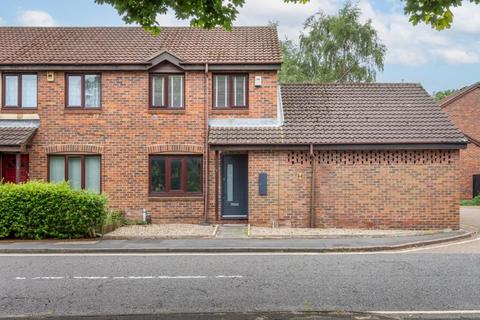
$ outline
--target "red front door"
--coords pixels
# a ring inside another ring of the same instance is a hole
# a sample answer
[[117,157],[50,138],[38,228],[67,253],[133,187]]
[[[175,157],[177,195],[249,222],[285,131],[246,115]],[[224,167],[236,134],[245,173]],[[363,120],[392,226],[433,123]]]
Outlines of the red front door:
[[[16,183],[16,155],[7,155],[3,154],[2,157],[2,174],[3,182],[7,182]],[[21,155],[20,181],[21,182],[25,182],[28,180],[29,172],[29,155]]]

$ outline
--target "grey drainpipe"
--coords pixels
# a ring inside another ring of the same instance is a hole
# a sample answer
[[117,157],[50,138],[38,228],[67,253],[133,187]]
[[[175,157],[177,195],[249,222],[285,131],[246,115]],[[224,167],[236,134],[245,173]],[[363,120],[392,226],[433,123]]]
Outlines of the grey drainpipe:
[[209,115],[208,96],[208,62],[205,65],[205,73],[204,96],[204,121],[205,119],[204,128],[204,138],[205,136],[204,145],[204,204],[204,224],[209,224],[208,217],[208,205],[209,201],[208,196],[209,195],[208,190],[208,184],[209,178],[208,180],[209,158],[209,146],[208,142],[209,130],[208,126],[209,118],[208,120]]
[[316,196],[316,161],[314,152],[313,148],[313,144],[310,144],[310,155],[312,167],[311,172],[312,176],[311,177],[311,193],[310,214],[310,226],[311,228],[315,228],[316,224],[315,210]]

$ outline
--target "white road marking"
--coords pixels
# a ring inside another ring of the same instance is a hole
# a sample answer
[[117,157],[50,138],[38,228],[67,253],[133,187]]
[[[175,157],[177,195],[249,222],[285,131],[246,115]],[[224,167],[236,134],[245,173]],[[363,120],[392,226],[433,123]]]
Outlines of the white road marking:
[[443,244],[428,246],[421,247],[408,249],[401,250],[398,252],[405,253],[418,251],[425,250],[442,248],[459,245],[473,242],[480,241],[480,237],[478,238],[472,239],[456,242],[454,242]]
[[41,276],[26,278],[28,277],[15,277],[15,280],[56,280],[63,279],[70,280],[68,279],[83,280],[83,279],[90,280],[102,280],[106,279],[121,280],[129,280],[152,279],[206,279],[210,278],[217,279],[227,279],[244,278],[240,275],[217,275],[213,276],[199,275],[186,275],[176,276],[160,275],[158,276],[75,276],[69,277],[67,276],[63,277]]
[[415,310],[412,310],[408,311],[367,311],[368,313],[381,314],[387,315],[404,314],[420,314],[430,315],[451,314],[480,314],[480,310],[427,310],[423,311]]

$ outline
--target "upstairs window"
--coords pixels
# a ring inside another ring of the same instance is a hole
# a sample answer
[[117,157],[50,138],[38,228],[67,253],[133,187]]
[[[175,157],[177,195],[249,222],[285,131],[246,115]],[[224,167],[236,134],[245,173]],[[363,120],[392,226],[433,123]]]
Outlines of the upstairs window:
[[150,178],[150,185],[149,187],[150,195],[155,196],[200,195],[202,191],[202,156],[173,156],[150,156],[149,174]]
[[67,74],[66,79],[66,106],[69,108],[101,108],[101,76],[98,74]]
[[150,79],[150,108],[159,108],[184,109],[184,74],[151,74]]
[[37,74],[7,74],[9,73],[3,75],[3,106],[9,108],[25,108],[25,109],[37,107]]
[[213,96],[214,108],[222,109],[223,108],[248,108],[248,75],[244,74],[218,74],[213,76]]

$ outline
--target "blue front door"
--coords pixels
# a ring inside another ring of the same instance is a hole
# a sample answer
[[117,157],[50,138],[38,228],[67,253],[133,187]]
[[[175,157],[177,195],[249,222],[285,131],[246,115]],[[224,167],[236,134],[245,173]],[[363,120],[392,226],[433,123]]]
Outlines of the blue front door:
[[225,155],[222,159],[222,218],[228,218],[245,219],[248,215],[248,155]]

